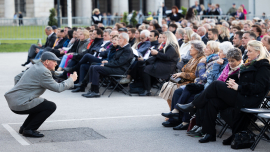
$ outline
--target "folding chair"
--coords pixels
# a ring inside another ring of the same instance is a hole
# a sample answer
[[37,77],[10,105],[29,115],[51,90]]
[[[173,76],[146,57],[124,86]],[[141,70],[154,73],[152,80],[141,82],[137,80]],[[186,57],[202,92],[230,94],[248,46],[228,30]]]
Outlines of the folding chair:
[[[264,136],[266,140],[270,141],[270,140],[269,136],[265,134],[265,133],[269,127],[270,123],[269,125],[270,119],[270,110],[266,109],[256,108],[257,109],[246,108],[242,108],[241,111],[248,114],[253,114],[257,119],[261,121],[264,125],[263,129],[260,129],[256,123],[254,121],[254,124],[252,123],[256,129],[260,132],[259,135],[254,134],[257,135],[255,136],[257,136],[255,141],[251,147],[249,148],[253,151],[259,142],[263,137]],[[267,121],[264,119],[268,119]],[[253,135],[254,133],[252,131]],[[251,122],[253,122],[252,120]]]
[[136,58],[134,56],[130,63],[130,65],[126,71],[125,71],[123,75],[110,75],[107,77],[111,80],[110,81],[106,88],[103,92],[102,95],[104,95],[104,94],[111,85],[112,83],[116,83],[116,84],[112,90],[111,91],[111,92],[108,97],[110,97],[114,90],[118,87],[120,87],[122,92],[125,94],[129,94],[127,95],[132,96],[129,92],[130,91],[128,91],[124,88],[122,84],[120,84],[121,79],[126,78],[129,70],[134,62]]

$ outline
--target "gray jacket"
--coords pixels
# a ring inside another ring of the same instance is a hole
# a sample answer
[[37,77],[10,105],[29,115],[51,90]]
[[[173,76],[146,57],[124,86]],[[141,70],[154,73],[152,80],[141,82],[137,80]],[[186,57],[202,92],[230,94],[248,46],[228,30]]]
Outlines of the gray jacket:
[[54,80],[50,71],[40,62],[39,62],[27,70],[25,72],[21,73],[15,77],[15,86],[9,91],[4,95],[6,99],[11,110],[18,111],[23,111],[31,109],[44,101],[44,98],[40,98],[41,95],[48,89],[52,91],[59,92],[61,92],[70,88],[74,86],[74,82],[73,82],[72,78],[70,78],[60,83],[58,83]]

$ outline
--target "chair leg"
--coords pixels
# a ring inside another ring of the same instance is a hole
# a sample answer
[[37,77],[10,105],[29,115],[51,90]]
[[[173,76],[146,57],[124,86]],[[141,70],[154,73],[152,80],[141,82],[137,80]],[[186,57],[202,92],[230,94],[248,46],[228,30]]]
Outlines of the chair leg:
[[269,122],[270,120],[268,120],[265,125],[265,126],[261,131],[259,135],[257,137],[255,141],[251,147],[250,148],[253,152],[254,150],[261,139],[262,137],[265,133],[269,126]]
[[221,139],[223,135],[229,126],[230,125],[226,124],[225,127],[222,132],[220,136]]
[[103,92],[102,95],[104,95],[104,94],[107,90],[111,84],[112,82],[111,80],[108,85]]

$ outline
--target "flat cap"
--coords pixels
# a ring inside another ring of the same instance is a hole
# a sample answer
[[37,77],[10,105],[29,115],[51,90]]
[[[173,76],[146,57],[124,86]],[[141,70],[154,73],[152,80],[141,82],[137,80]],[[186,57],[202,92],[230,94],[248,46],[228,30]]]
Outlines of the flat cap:
[[44,52],[41,57],[41,60],[44,61],[49,60],[60,61],[60,60],[54,53],[50,52]]

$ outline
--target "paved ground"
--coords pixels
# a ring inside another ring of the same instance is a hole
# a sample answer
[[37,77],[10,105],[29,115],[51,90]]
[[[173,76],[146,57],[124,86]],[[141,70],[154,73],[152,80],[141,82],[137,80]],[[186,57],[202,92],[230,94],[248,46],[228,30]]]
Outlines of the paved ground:
[[[88,99],[81,97],[80,93],[72,94],[69,90],[62,93],[56,93],[48,91],[42,96],[47,99],[53,101],[57,104],[57,111],[44,123],[40,129],[46,136],[42,139],[32,139],[23,137],[18,134],[18,129],[26,116],[18,115],[11,112],[4,98],[4,93],[13,87],[13,79],[15,75],[21,72],[24,68],[19,65],[25,61],[27,53],[0,53],[0,69],[1,73],[0,82],[0,90],[1,94],[0,99],[0,152],[7,152],[20,151],[24,152],[35,151],[66,151],[148,151],[146,152],[155,151],[167,152],[180,151],[232,151],[229,146],[223,146],[221,141],[229,136],[230,132],[226,132],[222,139],[217,139],[217,142],[213,142],[204,144],[198,144],[198,138],[187,137],[185,131],[175,131],[170,128],[164,128],[161,124],[165,119],[159,115],[163,112],[168,112],[169,109],[165,101],[157,97],[136,97],[138,96],[129,97],[116,92],[109,98],[107,97],[108,93],[98,99]],[[270,147],[269,142],[261,141],[255,151],[269,151]],[[250,151],[248,148],[242,151]],[[218,132],[221,129],[217,128]]]

